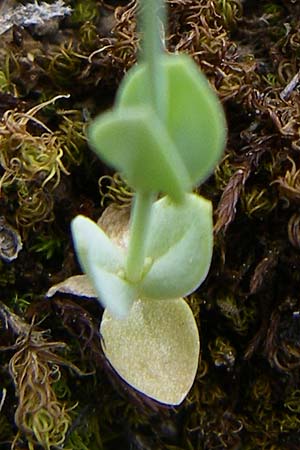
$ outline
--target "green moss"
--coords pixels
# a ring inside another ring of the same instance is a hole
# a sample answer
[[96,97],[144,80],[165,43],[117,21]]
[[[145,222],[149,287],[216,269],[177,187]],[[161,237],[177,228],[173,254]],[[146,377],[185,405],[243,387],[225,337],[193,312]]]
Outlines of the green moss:
[[99,15],[99,6],[96,1],[90,0],[86,1],[77,1],[75,2],[71,18],[71,22],[75,25],[79,25],[83,24],[87,22],[91,22],[96,19]]

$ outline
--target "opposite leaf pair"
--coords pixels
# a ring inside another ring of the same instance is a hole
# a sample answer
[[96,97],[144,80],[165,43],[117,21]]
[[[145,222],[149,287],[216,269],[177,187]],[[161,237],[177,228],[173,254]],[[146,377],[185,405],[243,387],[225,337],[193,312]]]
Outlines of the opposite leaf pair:
[[138,282],[134,283],[126,279],[125,265],[126,261],[126,251],[117,246],[94,222],[84,216],[77,216],[72,223],[72,231],[76,250],[80,263],[95,289],[104,307],[108,309],[112,315],[121,318],[126,316],[134,301],[140,298],[157,299],[168,299],[184,296],[195,290],[201,283],[206,276],[210,264],[212,249],[212,218],[210,202],[194,194],[186,194],[184,202],[179,205],[171,203],[167,196],[154,203],[152,212],[150,230],[147,240],[145,265],[142,271],[143,276]]
[[176,202],[181,201],[185,192],[190,191],[210,174],[217,163],[224,145],[226,129],[223,111],[216,96],[211,89],[207,81],[190,58],[184,55],[163,55],[160,61],[166,77],[164,105],[164,118],[158,117],[151,107],[151,100],[146,98],[149,91],[147,83],[147,65],[141,64],[130,70],[119,88],[114,111],[99,116],[90,128],[89,137],[90,144],[99,157],[120,171],[131,187],[136,191],[153,192],[162,192],[168,195]]

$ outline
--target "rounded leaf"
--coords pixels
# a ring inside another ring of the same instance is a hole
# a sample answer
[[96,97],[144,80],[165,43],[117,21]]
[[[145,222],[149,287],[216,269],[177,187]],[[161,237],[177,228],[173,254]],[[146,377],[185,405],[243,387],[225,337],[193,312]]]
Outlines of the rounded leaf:
[[74,245],[79,262],[85,272],[88,270],[88,254],[91,249],[96,251],[97,255],[97,262],[110,272],[118,272],[124,267],[125,255],[124,251],[117,246],[113,240],[92,220],[82,215],[78,215],[71,221],[71,229]]
[[75,249],[82,268],[88,277],[100,302],[106,308],[117,317],[124,317],[129,311],[134,301],[137,297],[137,288],[124,279],[125,255],[124,251],[114,243],[98,225],[86,217],[78,215],[72,222],[71,226]]
[[112,317],[108,311],[104,312],[100,330],[103,340],[103,350],[108,360],[119,376],[131,386],[144,394],[164,404],[177,405],[181,403],[189,391],[193,383],[198,367],[200,344],[197,326],[191,309],[182,298],[163,301],[151,300],[139,300],[134,303],[128,316],[123,320],[118,320]]
[[185,201],[180,205],[173,204],[167,196],[154,203],[147,249],[146,254],[147,258],[152,264],[141,282],[140,287],[141,296],[150,298],[163,299],[187,295],[194,291],[206,278],[211,262],[213,247],[213,227],[211,202],[195,194],[186,194]]
[[181,201],[185,191],[190,189],[192,185],[185,168],[164,127],[150,108],[140,106],[113,111],[99,116],[90,126],[88,135],[90,144],[99,157],[121,172],[128,182],[134,189],[149,192],[157,192],[162,191],[166,193],[176,201]]
[[[226,123],[223,109],[215,93],[204,76],[190,57],[186,55],[163,55],[161,60],[166,72],[166,119],[165,126],[190,176],[193,185],[203,182],[213,170],[220,158],[225,145],[226,133]],[[144,105],[147,100],[146,94],[149,90],[147,86],[146,68],[145,64],[139,64],[128,72],[121,84],[118,93],[116,105],[121,108]]]

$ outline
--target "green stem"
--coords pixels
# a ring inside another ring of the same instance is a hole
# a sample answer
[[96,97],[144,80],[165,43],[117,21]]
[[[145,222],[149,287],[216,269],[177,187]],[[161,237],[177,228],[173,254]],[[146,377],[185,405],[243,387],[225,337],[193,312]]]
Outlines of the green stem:
[[153,194],[151,193],[137,192],[135,197],[131,215],[130,226],[130,238],[127,258],[126,275],[128,280],[135,283],[141,279],[144,266],[144,262],[146,254],[147,237],[149,233],[150,226],[151,212],[153,200]]
[[[140,0],[141,6],[141,19],[142,29],[144,36],[142,50],[142,56],[147,67],[146,70],[147,78],[145,88],[146,103],[148,94],[148,103],[163,122],[165,118],[166,94],[164,71],[160,60],[163,44],[160,35],[160,26],[165,23],[165,0]],[[126,276],[129,281],[133,282],[137,282],[142,278],[146,253],[147,238],[149,233],[152,205],[155,198],[154,193],[144,192],[137,192],[135,198],[131,215],[129,243],[126,265]]]
[[165,95],[166,95],[164,71],[160,59],[163,52],[163,43],[161,37],[161,25],[165,26],[166,9],[164,0],[140,0],[141,4],[141,17],[142,29],[144,37],[142,48],[142,56],[147,66],[147,81],[145,89],[154,110],[163,121],[165,117]]

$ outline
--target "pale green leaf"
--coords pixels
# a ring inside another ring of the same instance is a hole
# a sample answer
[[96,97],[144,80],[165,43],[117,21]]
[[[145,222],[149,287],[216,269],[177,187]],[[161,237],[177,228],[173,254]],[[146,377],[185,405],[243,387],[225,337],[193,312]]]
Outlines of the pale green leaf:
[[121,172],[131,186],[136,190],[151,192],[163,191],[176,201],[182,200],[183,192],[191,188],[191,182],[184,166],[173,144],[163,126],[149,107],[133,107],[124,109],[119,109],[103,114],[92,123],[89,129],[89,142],[98,156]]
[[128,283],[124,278],[125,254],[102,230],[98,225],[89,219],[83,216],[77,216],[72,222],[71,226],[75,249],[80,263],[84,271],[87,275],[102,305],[117,317],[124,317],[128,312],[133,302],[137,297],[136,288]]
[[124,319],[129,313],[133,303],[137,298],[137,287],[124,280],[124,272],[116,273],[116,274],[108,272],[99,265],[93,256],[91,256],[89,270],[88,274],[99,299],[103,305],[115,317],[119,319]]
[[118,320],[111,316],[108,311],[104,312],[100,330],[103,340],[103,349],[106,356],[112,366],[122,379],[134,388],[146,395],[164,404],[177,405],[181,403],[188,393],[193,383],[198,367],[200,345],[197,325],[190,307],[182,298],[163,301],[153,300],[139,300],[134,303],[128,316],[123,320]]
[[141,296],[160,299],[187,295],[196,289],[206,277],[211,261],[213,245],[212,203],[196,194],[187,194],[183,204],[175,205],[166,197],[156,202],[153,207],[152,219],[147,251],[147,259],[152,265],[141,282]]
[[91,248],[97,253],[97,263],[101,265],[106,271],[116,273],[123,269],[125,258],[125,252],[117,246],[97,224],[90,219],[82,215],[78,215],[71,221],[71,228],[74,245],[78,259],[84,271],[87,272],[89,268],[89,263],[88,254]]
[[[216,95],[205,78],[191,58],[186,55],[164,55],[160,60],[166,72],[166,119],[165,123],[167,131],[175,146],[189,174],[193,184],[200,184],[213,170],[220,158],[224,148],[226,136],[226,124],[223,110]],[[128,72],[120,86],[117,97],[116,106],[125,109],[133,106],[144,105],[147,100],[146,94],[148,90],[145,72],[145,64],[140,64]]]

